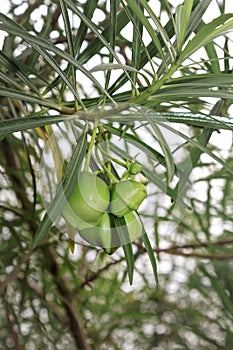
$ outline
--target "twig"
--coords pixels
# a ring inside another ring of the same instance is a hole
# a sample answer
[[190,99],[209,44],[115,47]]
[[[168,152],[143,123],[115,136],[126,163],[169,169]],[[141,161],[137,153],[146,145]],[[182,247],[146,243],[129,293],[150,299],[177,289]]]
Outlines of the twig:
[[213,254],[195,253],[197,252],[190,253],[186,253],[182,251],[176,250],[165,250],[167,251],[162,251],[172,255],[176,255],[188,257],[195,257],[203,259],[214,259],[219,260],[232,259],[233,257],[233,253],[229,254]]
[[45,297],[46,297],[42,290],[39,289],[34,281],[30,280],[28,282],[28,286],[32,289],[34,293],[42,299],[46,303],[46,307],[50,307],[49,308],[58,320],[65,326],[67,326],[69,322],[69,321],[67,317],[55,303],[46,299]]
[[[177,255],[189,257],[196,257],[204,259],[216,259],[220,260],[229,259],[233,258],[233,253],[218,254],[210,253],[202,253],[192,252],[188,253],[183,251],[186,249],[191,249],[206,248],[204,247],[223,245],[233,244],[233,239],[223,239],[225,240],[211,241],[201,242],[189,244],[179,245],[174,245],[167,248],[155,248],[153,249],[155,253],[165,253],[173,255]],[[136,243],[137,246],[145,252],[147,250],[143,247],[141,243]]]
[[181,249],[188,249],[190,248],[195,249],[203,247],[207,247],[215,245],[222,245],[233,244],[233,239],[226,239],[224,240],[210,241],[195,243],[186,244],[182,245],[174,245],[168,248],[160,249],[159,248],[159,252],[163,251]]
[[20,343],[18,335],[15,330],[14,328],[14,324],[11,318],[9,308],[6,304],[5,302],[4,305],[7,320],[10,334],[11,335],[14,342],[14,349],[17,350],[23,350],[23,348],[21,344]]
[[124,260],[123,256],[121,259],[114,261],[111,262],[106,265],[98,270],[97,272],[93,274],[86,278],[84,282],[79,286],[79,290],[80,289],[84,288],[84,286],[89,284],[89,283],[94,281],[95,279],[99,277],[101,273],[107,270],[112,266],[117,264],[123,261]]
[[91,350],[87,340],[87,336],[82,320],[81,316],[79,313],[78,306],[75,294],[71,293],[68,288],[65,280],[63,277],[58,264],[56,260],[55,253],[52,248],[44,247],[43,252],[47,260],[47,266],[46,264],[47,269],[53,277],[58,291],[62,300],[64,306],[69,320],[69,327],[74,338],[76,345],[77,350]]
[[7,276],[1,283],[0,288],[0,296],[2,296],[4,292],[7,285],[12,281],[17,279],[19,274],[20,272],[21,274],[21,268],[23,264],[27,262],[30,258],[33,252],[34,251],[29,251],[28,253],[24,253],[23,257],[22,258],[18,263],[14,270],[8,275]]

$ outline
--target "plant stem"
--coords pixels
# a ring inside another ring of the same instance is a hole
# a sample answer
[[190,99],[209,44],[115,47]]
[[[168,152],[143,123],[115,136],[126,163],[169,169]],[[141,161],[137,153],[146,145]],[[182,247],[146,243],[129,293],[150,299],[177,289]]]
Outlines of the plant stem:
[[88,171],[90,163],[92,152],[93,147],[96,139],[96,135],[97,129],[98,121],[96,121],[94,126],[91,139],[88,150],[87,156],[84,167],[84,171]]
[[179,62],[177,61],[172,64],[169,70],[166,74],[163,75],[161,79],[155,81],[145,90],[138,96],[134,97],[130,102],[135,104],[139,104],[143,102],[148,99],[148,98],[162,87],[166,82],[170,80],[171,77],[179,67]]

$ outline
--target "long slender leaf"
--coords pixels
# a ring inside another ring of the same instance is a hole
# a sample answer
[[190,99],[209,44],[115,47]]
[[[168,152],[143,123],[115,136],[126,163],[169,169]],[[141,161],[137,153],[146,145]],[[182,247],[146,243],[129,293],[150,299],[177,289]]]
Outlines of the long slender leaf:
[[[124,217],[118,218],[119,217],[114,217],[114,222],[116,230],[121,242],[123,242],[122,248],[123,248],[126,261],[129,280],[130,285],[132,285],[133,281],[134,265],[134,257],[132,248],[132,244],[130,243],[125,244],[126,241],[130,241],[129,235],[128,233],[127,226],[125,223]],[[127,238],[128,235],[128,240]]]
[[[42,54],[43,53],[46,58],[60,74],[62,74],[65,78],[65,74],[61,72],[61,70],[56,64],[53,58],[40,48],[43,48],[50,51],[58,55],[78,69],[90,79],[100,91],[101,91],[113,102],[114,102],[107,92],[103,88],[99,82],[90,74],[88,70],[70,55],[58,48],[50,42],[42,38],[39,38],[30,34],[21,27],[7,17],[0,13],[0,20],[4,23],[0,24],[0,28],[4,31],[12,34],[16,36],[20,36]],[[71,84],[67,82],[68,86]],[[77,93],[74,94],[77,95]]]
[[143,25],[146,29],[151,37],[152,40],[158,51],[161,58],[165,65],[166,67],[166,58],[163,52],[161,43],[160,42],[158,38],[154,29],[147,18],[144,15],[142,11],[135,1],[133,0],[126,0],[127,3],[130,7],[135,13],[142,23]]
[[[117,19],[117,13],[118,1],[114,0],[110,0],[110,13],[112,25],[110,28],[110,39],[109,37],[110,44],[114,52],[115,50],[116,35]],[[108,70],[106,76],[106,80],[105,87],[107,91],[109,84],[111,76],[111,70]],[[110,52],[109,57],[109,63],[112,64],[114,59],[114,55]]]
[[[73,57],[75,57],[74,45],[73,40],[69,17],[67,7],[64,1],[65,0],[60,0],[60,2],[62,13],[64,23],[65,27],[66,35],[67,38],[70,55]],[[74,66],[71,66],[72,76],[73,86],[76,86],[76,78]]]
[[201,47],[204,46],[212,40],[219,36],[224,34],[230,30],[233,29],[233,14],[223,14],[218,17],[211,22],[206,24],[201,28],[190,42],[189,42],[181,53],[179,59],[180,62],[184,61],[184,60],[196,51]]
[[[91,29],[108,50],[112,56],[116,59],[116,61],[120,64],[121,62],[116,53],[106,39],[100,34],[98,29],[94,23],[92,22],[76,7],[74,5],[70,0],[64,0],[71,10]],[[132,80],[126,70],[125,73],[130,82]],[[107,96],[106,90],[105,92],[106,96]]]
[[[81,46],[83,43],[85,39],[86,34],[88,30],[88,26],[82,21],[81,21],[75,40],[74,49],[75,47],[75,58],[78,59],[80,52]],[[87,0],[85,4],[84,5],[84,9],[83,14],[84,12],[85,17],[91,20],[91,19],[96,8],[97,8],[98,0]],[[81,61],[81,63],[84,63],[82,60]]]
[[174,162],[173,155],[167,142],[161,131],[156,123],[156,121],[145,114],[145,119],[147,119],[151,126],[154,132],[157,137],[157,140],[162,150],[163,150],[164,156],[166,163],[167,175],[167,179],[168,183],[171,182],[172,179],[175,173],[175,166]]
[[144,230],[143,236],[142,234],[142,239],[149,257],[152,267],[155,280],[158,286],[159,282],[158,277],[157,264],[153,249],[151,245],[150,241],[146,232]]
[[147,2],[148,1],[142,0],[139,1],[148,13],[151,19],[155,24],[157,27],[159,35],[160,34],[168,53],[169,53],[170,57],[169,63],[170,62],[174,61],[175,57],[175,49],[172,44],[168,34],[165,29],[160,20],[156,15]]
[[211,41],[205,46],[205,50],[206,50],[213,73],[220,73],[220,66],[217,53],[215,47],[214,43]]
[[224,73],[220,73],[218,69],[219,65],[216,68],[218,74],[213,73],[203,74],[194,74],[196,75],[191,74],[182,77],[174,78],[169,81],[166,86],[171,86],[174,84],[178,87],[184,87],[186,88],[191,86],[196,87],[227,87],[231,88],[232,86],[232,76],[228,74]]
[[[133,25],[133,33],[132,52],[132,60],[131,65],[137,69],[139,68],[141,58],[142,38],[143,31],[143,27],[138,17],[134,18],[135,16],[132,19],[134,20]],[[135,85],[136,85],[137,80],[137,76],[136,72],[134,73],[132,73],[132,79]],[[132,86],[132,93],[134,93],[134,86]],[[135,93],[137,93],[137,90],[135,90]],[[139,1],[136,2],[139,4]],[[143,7],[142,10],[143,12]]]
[[180,132],[166,124],[162,123],[161,125],[162,125],[167,129],[173,132],[179,136],[183,138],[196,147],[202,151],[202,152],[207,154],[212,158],[218,163],[220,164],[227,170],[232,174],[233,174],[233,168],[230,166],[223,160],[219,157],[214,154],[213,152],[203,145],[197,142],[191,138],[185,135],[184,133]]
[[186,36],[186,33],[187,29],[190,19],[191,12],[193,5],[193,0],[184,0],[184,3],[178,6],[178,8],[176,10],[176,28],[177,44],[178,52],[180,52],[182,48],[183,43]]
[[[233,126],[233,118],[230,116],[221,116],[198,114],[187,112],[158,112],[148,111],[150,117],[154,119],[157,122],[163,122],[180,123],[185,124],[202,127],[207,127],[215,129],[225,129],[232,130]],[[117,115],[107,116],[106,120],[111,121],[126,122],[124,123],[131,122],[139,120],[140,121],[146,121],[145,117],[141,114],[130,113],[125,116],[123,115]],[[117,135],[121,136],[119,131],[114,129],[111,130]],[[106,128],[111,128],[111,126],[107,125]]]
[[66,198],[69,198],[77,181],[78,176],[80,172],[86,150],[86,132],[85,130],[77,141],[77,144],[74,150],[65,175],[62,180],[60,184],[58,185],[57,192],[53,200],[50,204],[45,215],[40,224],[35,234],[33,242],[32,249],[36,248],[41,241],[48,235],[51,227],[55,222],[61,213],[64,206],[67,200]]
[[73,115],[71,116],[67,116],[62,114],[55,116],[41,116],[37,114],[33,114],[27,117],[16,118],[12,119],[0,120],[0,136],[5,136],[12,133],[19,131],[24,131],[43,126],[61,122],[66,121],[64,120],[70,121],[78,117]]
[[232,100],[233,96],[232,91],[217,90],[205,88],[200,88],[196,87],[192,88],[177,87],[175,88],[171,88],[163,89],[159,91],[156,92],[151,99],[152,100],[161,102],[162,101],[170,101],[181,100],[185,98],[189,98],[194,97],[198,98],[203,97],[224,98],[222,99]]
[[4,87],[1,87],[0,85],[0,96],[2,96],[15,99],[20,100],[34,104],[38,104],[42,106],[48,107],[52,109],[59,110],[61,110],[61,106],[58,105],[53,102],[46,99],[43,99],[39,97],[27,94],[23,92],[17,90]]
[[[197,165],[198,161],[199,160],[202,153],[202,151],[200,148],[196,148],[191,152],[190,156],[190,160],[192,165],[191,167],[186,167],[186,168],[183,173],[182,176],[181,180],[177,183],[176,188],[177,192],[179,187],[179,186],[183,186],[188,180],[190,174],[193,168]],[[208,143],[213,132],[213,129],[206,127],[203,130],[202,134],[201,143],[203,146],[207,146]],[[212,107],[211,113],[216,114],[222,113],[221,112],[224,105],[224,101],[222,100],[218,100],[220,101],[217,101],[213,108]]]
[[[194,0],[194,3],[188,26],[185,35],[185,40],[187,40],[198,27],[202,20],[203,16],[206,11],[212,0],[204,0],[198,1],[200,0]],[[173,14],[171,14],[171,19],[168,23],[172,24],[172,29],[166,31],[169,33],[170,38],[172,34],[173,36],[173,30],[175,31],[176,37],[177,35],[176,31],[177,27],[175,23],[174,24]],[[157,73],[159,78],[164,72],[164,65],[162,64],[159,69]],[[174,44],[174,47],[178,46],[177,45],[177,39]],[[167,8],[171,8],[169,4],[167,4]],[[168,59],[168,63],[172,63],[169,61]],[[169,12],[172,13],[171,9]]]
[[9,57],[7,57],[5,53],[1,51],[0,52],[0,62],[13,73],[25,84],[29,87],[28,88],[39,96],[40,96],[40,92],[39,91],[36,87],[22,70],[16,62],[11,60]]

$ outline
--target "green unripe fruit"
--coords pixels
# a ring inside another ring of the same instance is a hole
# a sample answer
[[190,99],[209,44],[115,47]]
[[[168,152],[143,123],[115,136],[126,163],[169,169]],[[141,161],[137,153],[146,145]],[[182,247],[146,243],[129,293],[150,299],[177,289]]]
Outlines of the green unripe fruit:
[[110,194],[109,189],[106,183],[101,179],[92,173],[86,172],[81,172],[79,176],[78,181],[62,213],[63,216],[70,225],[80,230],[88,226],[87,224],[97,225],[101,218],[103,214],[106,210],[109,204],[110,198]]
[[131,243],[132,242],[141,236],[142,232],[142,225],[138,214],[134,211],[125,215],[124,218],[126,222],[127,227],[130,239]]
[[134,241],[141,236],[142,232],[142,225],[140,219],[138,215],[135,211],[132,211],[124,216],[125,223],[128,233],[123,236],[121,234],[120,245],[122,246]]
[[142,225],[138,215],[136,212],[132,212],[124,216],[126,226],[128,231],[129,237],[127,236],[120,240],[118,236],[116,228],[113,227],[111,218],[111,214],[105,213],[103,215],[97,226],[88,225],[84,229],[79,231],[80,236],[86,241],[92,245],[104,248],[105,252],[108,254],[112,254],[118,247],[129,243],[139,238],[142,233]]
[[108,213],[104,213],[101,218],[97,226],[92,226],[90,225],[84,229],[79,231],[81,237],[89,243],[94,246],[97,246],[106,248],[110,248],[112,245],[111,217]]
[[[80,218],[73,210],[69,204],[67,204],[63,210],[62,213],[62,215],[69,224],[70,225],[74,228],[80,230],[82,230],[89,227],[90,226],[90,222],[85,221]],[[96,221],[91,221],[91,225],[96,226],[100,220],[101,219],[101,215]]]
[[110,210],[114,215],[119,217],[124,216],[132,211],[137,210],[140,205],[145,198],[147,194],[146,187],[142,183],[130,180],[124,180],[115,184],[115,185],[112,191],[111,198],[111,203]]

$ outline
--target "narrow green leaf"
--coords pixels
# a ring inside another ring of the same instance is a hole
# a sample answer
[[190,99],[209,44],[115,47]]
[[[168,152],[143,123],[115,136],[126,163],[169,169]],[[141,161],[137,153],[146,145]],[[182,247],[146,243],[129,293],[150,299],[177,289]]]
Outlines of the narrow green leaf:
[[[44,18],[44,24],[40,32],[36,34],[39,36],[47,40],[50,35],[51,31],[51,23],[53,19],[53,11],[52,7],[48,7],[47,10],[47,14]],[[27,70],[30,66],[31,70],[32,68],[36,69],[36,66],[38,62],[39,57],[39,53],[35,50],[32,50],[28,59],[27,66]],[[35,6],[37,4],[36,2]]]
[[[191,14],[189,26],[187,30],[186,39],[190,36],[200,23],[205,12],[212,0],[202,0],[200,1],[196,1],[194,9]],[[141,60],[139,69],[141,69],[148,63],[146,62],[151,62],[151,58],[156,57],[158,53],[157,47],[154,44],[152,40],[141,55]],[[127,80],[127,78],[123,74],[113,83],[108,92],[112,94],[116,91],[122,87]],[[164,27],[170,39],[174,36],[174,30],[173,19],[170,19]],[[120,18],[122,18],[117,21],[126,25],[124,15],[120,12]],[[164,71],[163,65],[161,65],[161,70],[160,67],[157,73],[159,77],[161,74],[160,70]],[[160,33],[158,33],[158,38],[161,42],[162,39]],[[90,44],[94,52],[94,42]],[[83,62],[84,59],[84,52],[81,58]],[[96,41],[95,45],[99,44]],[[90,48],[88,46],[87,50]],[[86,62],[87,57],[85,57]]]
[[123,65],[124,64],[108,63],[104,63],[96,66],[91,69],[90,72],[94,72],[106,70],[116,70],[120,69],[127,70],[133,72],[138,72],[137,69],[131,66]]
[[[64,0],[70,9],[87,25],[95,34],[108,50],[110,53],[116,60],[119,64],[121,64],[121,60],[118,57],[116,53],[108,42],[103,35],[100,34],[99,30],[95,24],[88,18],[69,0]],[[125,73],[130,82],[132,80],[126,70]],[[107,97],[106,89],[105,92],[105,93]],[[110,28],[110,33],[111,31],[111,26]],[[108,97],[111,99],[111,98],[109,95]]]
[[167,65],[167,61],[165,56],[163,52],[162,46],[159,40],[155,30],[150,23],[146,16],[145,16],[140,8],[134,0],[126,0],[126,1],[132,10],[137,16],[140,20],[143,25],[146,29],[151,37],[151,38],[159,53],[161,58],[165,65],[166,67]]
[[[78,59],[81,47],[84,41],[88,30],[88,26],[82,21],[81,21],[75,40],[74,48],[75,52],[75,59]],[[87,0],[85,4],[84,5],[84,9],[83,7],[85,17],[91,20],[91,19],[96,8],[97,8],[98,0]],[[98,48],[96,52],[100,51],[98,50]]]
[[37,114],[33,114],[31,115],[26,117],[16,118],[12,119],[0,120],[0,136],[5,136],[12,133],[19,131],[24,131],[47,125],[55,124],[61,122],[67,121],[71,121],[78,118],[78,116],[76,115],[65,115],[61,114],[54,116],[46,115],[42,116]]
[[[189,86],[185,87],[174,86],[174,88],[165,88],[158,91],[150,98],[150,102],[153,101],[159,101],[160,103],[163,101],[173,101],[177,100],[181,101],[184,99],[194,97],[198,98],[205,97],[222,98],[228,100],[233,100],[233,96],[232,91],[217,90],[212,89],[208,89],[208,87],[204,88],[205,87],[198,88],[198,86],[193,87]],[[152,107],[152,102],[151,105]]]
[[171,131],[179,136],[184,139],[188,141],[188,142],[196,147],[202,151],[202,152],[207,154],[216,161],[216,162],[220,164],[227,170],[232,174],[233,174],[233,168],[229,166],[226,162],[217,156],[210,150],[206,147],[193,139],[185,135],[184,133],[180,132],[167,124],[163,123],[160,124],[164,126],[163,127]]
[[0,21],[2,21],[2,25],[0,22],[0,28],[4,31],[12,34],[16,36],[20,36],[22,38],[37,50],[53,67],[58,74],[62,76],[71,90],[76,97],[79,98],[77,91],[72,86],[65,74],[60,68],[56,62],[50,54],[48,54],[46,50],[53,52],[58,55],[78,69],[90,79],[97,88],[101,91],[114,103],[114,101],[97,80],[91,75],[89,71],[74,58],[73,57],[57,47],[50,42],[44,39],[30,34],[22,27],[18,25],[14,22],[4,15],[0,13]]
[[157,268],[157,264],[153,249],[151,245],[150,241],[147,234],[144,229],[144,231],[142,237],[142,239],[149,257],[153,271],[154,277],[157,284],[157,285],[159,284]]
[[[86,48],[77,56],[76,57],[81,64],[83,64],[87,63],[89,59],[91,59],[95,54],[101,50],[104,45],[104,43],[98,36],[93,40],[92,40]],[[123,28],[128,24],[129,20],[124,10],[120,10],[117,15],[117,20],[116,18],[117,26],[117,30],[119,34]],[[111,23],[109,23],[103,31],[101,36],[107,40],[109,40],[111,27]],[[83,20],[81,24],[82,25],[86,25],[88,28],[88,26]],[[87,16],[84,11],[85,17],[87,17],[90,21],[90,17]],[[123,76],[128,80],[127,77]],[[97,1],[95,0],[92,2]]]
[[125,258],[127,264],[127,268],[130,286],[133,282],[134,264],[134,257],[132,248],[132,244],[130,243],[125,244],[126,241],[130,242],[130,239],[124,217],[119,218],[114,216],[113,215],[114,223],[115,227],[119,236],[121,242],[123,242],[123,243],[122,247],[124,252]]
[[231,56],[229,52],[229,48],[228,44],[230,43],[230,38],[226,37],[225,36],[224,52],[224,69],[226,73],[230,72],[230,68]]
[[0,72],[0,79],[1,81],[6,83],[7,85],[15,88],[19,90],[19,91],[22,90],[22,85],[14,78],[9,75],[6,75],[6,73],[1,71]]
[[[74,39],[73,38],[74,44],[74,53],[75,53],[74,57],[77,61],[78,55],[79,57],[81,47],[85,39],[85,38],[88,28],[85,24],[81,21],[80,25]],[[88,0],[84,5],[83,10],[84,8],[84,14],[87,18],[91,19],[93,15],[93,13],[96,8],[98,0]],[[54,88],[59,84],[61,80],[60,76],[57,76],[47,88],[44,92],[44,94],[45,94],[50,91]],[[69,63],[66,69],[65,70],[67,76],[69,76],[72,69],[73,69],[73,65]],[[63,81],[60,89],[61,93],[64,92],[66,84]]]
[[26,102],[28,102],[32,104],[38,104],[42,106],[48,107],[52,109],[58,110],[62,109],[60,108],[62,107],[56,104],[51,101],[38,97],[31,95],[25,93],[17,90],[8,88],[6,87],[1,87],[0,85],[0,96],[8,97],[9,98],[13,98],[18,100],[22,100]]
[[193,0],[184,0],[184,3],[180,5],[176,8],[176,28],[177,44],[178,52],[180,52],[182,48],[186,35],[186,33],[190,19],[190,17],[193,5]]
[[175,49],[172,44],[170,40],[169,36],[160,20],[156,15],[149,5],[147,1],[143,0],[139,0],[143,7],[145,8],[149,15],[151,19],[154,22],[158,29],[158,33],[159,33],[164,43],[164,45],[167,49],[167,51],[170,56],[170,61],[173,61],[175,58]]
[[151,126],[154,132],[157,137],[157,140],[160,146],[163,151],[165,159],[167,172],[167,180],[169,184],[172,180],[175,173],[175,166],[174,162],[173,155],[167,142],[161,131],[156,123],[156,121],[151,118],[145,113],[145,119],[147,119]]
[[[164,122],[179,123],[202,127],[206,127],[214,129],[223,129],[232,130],[233,126],[233,117],[229,116],[209,115],[192,113],[188,112],[156,112],[152,110],[147,112],[150,118],[154,119],[158,123]],[[121,114],[113,114],[102,118],[109,122],[113,122],[128,123],[138,121],[146,121],[144,113],[138,113],[132,112],[125,115]],[[126,134],[125,136],[133,145],[135,141],[135,145],[141,149],[144,150],[145,142],[140,148],[138,144],[136,145],[138,139],[135,140],[134,136],[130,134]],[[106,127],[109,131],[118,136],[121,137],[121,133],[119,129],[115,128],[108,124],[107,123]],[[157,157],[161,165],[165,164],[161,154],[156,152],[153,157]],[[150,146],[147,151],[151,154]]]
[[[67,7],[64,1],[65,0],[60,0],[60,2],[62,13],[64,23],[66,34],[69,50],[71,56],[74,57],[75,55],[73,39],[68,12]],[[76,86],[76,76],[74,67],[73,65],[71,66],[72,76],[73,86]]]
[[[158,53],[158,49],[157,48],[154,44],[153,39],[146,48],[144,44],[144,49],[141,55],[139,70],[142,69],[149,61],[151,68],[151,70],[155,77],[155,70],[153,66],[153,62],[152,59],[153,57],[157,57]],[[122,74],[113,84],[109,89],[109,93],[113,93],[122,87],[127,80],[125,76]],[[172,38],[174,34],[174,30],[171,19],[164,27],[166,31],[168,34],[169,38]],[[160,33],[158,33],[158,38],[161,42],[162,39]],[[130,16],[131,22],[133,22],[133,21]]]
[[72,32],[70,24],[69,15],[68,17],[68,12],[65,1],[63,0],[59,0],[60,2],[61,9],[64,23],[68,45],[71,56],[75,57],[74,56],[74,48],[73,41]]
[[218,277],[215,276],[207,271],[207,268],[203,265],[199,265],[199,268],[208,279],[210,280],[211,284],[211,285],[220,299],[224,307],[225,312],[228,312],[232,317],[233,311],[233,307],[231,298],[229,298],[229,295],[228,295],[226,290],[224,289],[219,280]]
[[199,1],[195,1],[195,6],[193,9],[191,13],[190,20],[186,31],[186,35],[185,40],[197,29],[203,18],[203,16],[208,8],[212,1],[213,0],[197,0]]
[[[197,164],[199,160],[202,153],[203,153],[201,149],[196,147],[190,154],[190,162],[192,165],[191,167],[187,167],[184,171],[180,180],[177,184],[175,189],[179,192],[179,186],[183,186],[188,180],[189,176],[193,169]],[[210,128],[206,127],[203,130],[202,134],[201,143],[203,146],[207,146],[207,145],[212,134],[214,130]],[[218,100],[214,106],[211,111],[211,114],[220,114],[222,110],[224,104],[224,100]]]
[[[129,11],[127,6],[125,6],[126,13],[128,14],[130,20],[133,25],[133,30],[132,51],[132,59],[131,63],[132,67],[134,67],[138,70],[140,64],[141,56],[141,51],[143,43],[142,37],[143,33],[143,26],[141,22],[137,16],[133,15],[132,16],[130,11]],[[132,85],[132,95],[136,94],[138,93],[136,87],[137,78],[137,74],[138,73],[134,72],[131,74],[134,85]],[[137,4],[139,5],[139,0],[137,0]],[[142,7],[141,5],[141,10],[144,11]]]
[[[4,30],[10,32],[15,35],[21,37],[26,41],[44,58],[53,68],[58,75],[63,79],[66,84],[70,89],[74,96],[81,102],[79,95],[77,91],[72,84],[69,79],[66,75],[62,70],[59,65],[53,57],[45,50],[41,47],[41,41],[46,42],[45,39],[39,38],[36,37],[28,33],[20,27],[16,30],[16,28],[6,25],[5,24],[4,29]],[[51,45],[54,45],[52,44],[48,45],[51,50]],[[38,38],[35,41],[34,38]],[[55,51],[59,50],[57,49],[57,47]],[[0,13],[0,17],[1,19],[1,15]],[[59,49],[61,52],[63,51]],[[14,25],[17,26],[17,24]],[[1,28],[1,23],[0,26]]]
[[78,140],[76,146],[74,150],[65,175],[62,180],[60,184],[58,185],[57,192],[53,200],[50,204],[47,211],[38,228],[35,234],[33,242],[32,249],[36,248],[41,241],[49,234],[50,229],[57,219],[61,213],[64,206],[67,200],[71,194],[76,183],[80,172],[86,150],[86,132],[85,130]]
[[37,94],[39,97],[40,95],[40,93],[36,86],[34,84],[33,85],[31,81],[16,62],[11,60],[4,52],[0,51],[0,62],[6,67],[4,68],[8,68],[8,70],[16,75],[22,82],[28,86],[30,90]]
[[220,73],[220,69],[219,58],[217,52],[215,48],[214,42],[210,41],[206,46],[205,44],[205,49],[207,53],[209,60],[209,62],[212,68],[212,72],[217,74]]
[[166,87],[169,87],[174,85],[177,87],[186,87],[184,88],[191,87],[210,87],[208,88],[215,87],[232,87],[232,77],[230,74],[226,73],[220,73],[218,69],[219,65],[218,66],[215,73],[201,74],[190,74],[186,76],[176,78],[172,78],[166,85]]
[[[117,14],[118,0],[110,0],[110,20],[112,24],[110,27],[110,35],[109,37],[110,45],[113,51],[115,51],[116,32],[117,22]],[[106,76],[105,87],[106,91],[108,88],[111,76],[111,70],[108,70]],[[109,57],[109,62],[110,64],[113,63],[114,59],[114,55],[110,52]]]
[[179,58],[179,62],[182,62],[200,48],[208,43],[217,37],[224,34],[233,28],[233,14],[223,14],[213,20],[212,22],[208,23],[201,27],[201,28],[197,33],[192,40],[190,40],[184,49],[180,54]]

